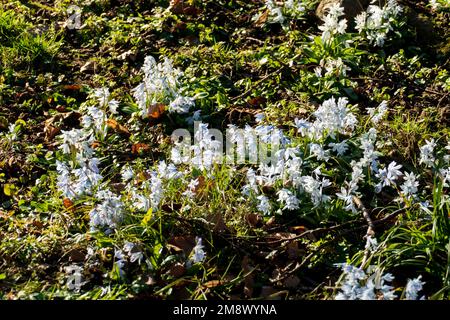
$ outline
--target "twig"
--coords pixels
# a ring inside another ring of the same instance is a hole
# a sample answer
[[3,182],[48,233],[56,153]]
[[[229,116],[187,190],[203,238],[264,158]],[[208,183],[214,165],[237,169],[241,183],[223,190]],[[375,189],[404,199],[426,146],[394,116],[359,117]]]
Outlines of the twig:
[[[370,214],[363,204],[361,200],[357,197],[353,195],[353,200],[359,209],[362,210],[363,216],[367,223],[368,227],[366,233],[364,237],[368,242],[370,238],[373,238],[375,234],[374,230],[375,226],[370,216]],[[365,265],[369,257],[370,253],[370,247],[367,243],[366,245],[363,260],[361,264],[362,268]]]

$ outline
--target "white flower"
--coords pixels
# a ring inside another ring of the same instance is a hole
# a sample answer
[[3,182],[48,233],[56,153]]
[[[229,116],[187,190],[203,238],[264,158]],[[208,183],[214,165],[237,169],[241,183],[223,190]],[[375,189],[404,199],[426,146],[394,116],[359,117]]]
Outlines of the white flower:
[[265,3],[266,6],[269,11],[269,20],[268,18],[269,23],[278,23],[283,24],[285,20],[285,19],[282,13],[281,8],[277,7],[275,4],[272,0],[266,0]]
[[269,215],[271,210],[271,206],[270,205],[269,200],[266,196],[262,195],[259,195],[257,198],[258,201],[259,199],[259,203],[257,205],[257,209],[261,212],[266,215]]
[[314,144],[310,144],[310,150],[311,154],[317,158],[317,160],[322,161],[328,161],[329,159],[329,157],[328,150],[324,150],[321,146],[321,145],[313,143]]
[[148,106],[158,103],[162,103],[168,105],[169,112],[187,113],[194,104],[194,98],[186,97],[182,95],[178,79],[182,74],[179,70],[174,68],[171,60],[165,57],[162,62],[157,63],[155,59],[151,56],[146,56],[142,69],[144,76],[143,82],[134,88],[132,89],[132,93],[140,110],[139,115],[145,118],[148,114]]
[[117,114],[117,109],[119,105],[119,102],[116,100],[113,99],[109,101],[108,104],[109,109],[112,114]]
[[284,4],[284,8],[292,15],[297,15],[305,11],[305,7],[301,0],[286,0]]
[[[355,116],[347,107],[348,102],[347,98],[340,98],[336,101],[334,98],[330,98],[322,103],[322,105],[313,113],[316,119],[308,129],[308,134],[311,139],[320,139],[324,137],[328,137],[334,138],[337,133],[345,134],[353,131],[357,121]],[[297,120],[296,125],[298,126],[303,123]]]
[[127,166],[125,167],[124,167],[121,173],[122,180],[123,182],[127,182],[133,179],[134,177],[134,173],[132,169],[128,166]]
[[203,251],[204,247],[202,244],[202,240],[200,237],[196,237],[196,244],[194,248],[193,249],[193,253],[191,259],[191,260],[193,263],[197,263],[201,262],[205,259],[206,255],[205,251],[204,250]]
[[180,95],[178,95],[174,100],[170,102],[169,107],[169,112],[174,112],[182,114],[188,113],[191,107],[195,105],[194,99],[189,97],[185,97]]
[[94,92],[94,96],[97,98],[98,102],[102,107],[107,105],[109,100],[110,92],[109,94],[109,89],[105,87],[101,87],[103,88],[95,89]]
[[322,203],[329,201],[330,197],[326,195],[323,195],[323,189],[331,185],[331,182],[323,177],[321,181],[311,176],[302,176],[300,180],[301,185],[306,192],[310,194],[311,200],[315,207]]
[[326,71],[325,76],[344,77],[347,75],[347,71],[348,71],[352,70],[346,65],[345,64],[341,58],[340,57],[337,59],[327,58],[324,66]]
[[[130,262],[133,263],[137,261],[139,266],[144,257],[142,252],[135,243],[130,242],[126,241],[123,248],[123,251],[127,253],[127,254],[130,258]],[[122,258],[123,260],[123,256],[122,254]]]
[[384,117],[388,110],[387,105],[387,101],[383,101],[377,108],[367,108],[367,111],[371,118],[372,123],[374,124],[378,124],[380,120]]
[[265,115],[263,113],[259,113],[255,115],[255,121],[258,123],[262,122],[265,118]]
[[402,175],[402,172],[400,171],[401,165],[396,165],[398,164],[394,161],[388,165],[388,167],[381,170],[376,174],[376,177],[380,179],[379,185],[378,183],[376,187],[376,192],[380,192],[383,187],[395,185],[395,181],[398,177]]
[[357,211],[357,210],[354,204],[353,195],[353,190],[350,188],[341,187],[341,191],[340,193],[336,193],[337,198],[343,200],[346,206],[345,205],[345,210],[354,212],[355,214]]
[[294,121],[297,128],[298,128],[298,132],[303,136],[305,136],[308,132],[312,124],[309,122],[303,119],[298,119],[296,117]]
[[193,198],[195,196],[195,192],[196,188],[199,184],[199,182],[198,178],[190,181],[187,187],[187,189],[183,194],[190,198]]
[[372,4],[367,8],[367,12],[364,12],[356,16],[355,21],[356,26],[355,27],[359,33],[364,34],[371,44],[381,47],[383,46],[388,33],[392,28],[392,23],[402,11],[402,9],[395,0],[389,0],[387,4],[382,8],[377,5]]
[[318,27],[323,32],[321,37],[323,42],[326,43],[330,42],[336,34],[343,34],[346,32],[347,24],[347,19],[340,19],[340,17],[344,15],[344,8],[340,7],[339,3],[334,3],[329,9],[329,13],[323,18],[324,24]]
[[419,163],[423,163],[427,166],[430,167],[434,167],[435,163],[434,149],[436,146],[435,139],[430,139],[432,140],[426,140],[426,144],[421,147],[420,148],[420,159]]
[[360,300],[374,300],[376,299],[375,288],[375,284],[374,284],[372,279],[369,279],[366,284],[366,286],[362,288],[360,295]]
[[99,227],[107,227],[112,229],[116,228],[123,218],[124,205],[120,200],[120,198],[114,195],[111,191],[101,191],[97,192],[97,199],[103,202],[99,204],[90,212],[90,221],[91,229],[94,230]]
[[149,197],[147,196],[136,192],[136,190],[132,190],[131,194],[133,202],[133,207],[141,211],[147,212],[151,207],[151,201]]
[[150,192],[151,190],[150,198],[153,210],[156,211],[164,195],[164,190],[162,184],[162,180],[157,176],[156,172],[152,172],[151,177],[151,183]]
[[365,28],[366,28],[367,14],[366,12],[362,12],[362,13],[356,16],[355,19],[355,29],[360,33],[362,33]]
[[343,141],[339,143],[329,143],[328,146],[331,147],[333,152],[335,152],[340,156],[344,155],[345,153],[348,150],[348,146],[346,142],[347,141]]
[[405,171],[404,177],[403,177],[405,181],[401,186],[401,192],[405,197],[409,198],[413,196],[417,193],[418,189],[419,183],[417,180],[417,176],[413,173],[406,173]]
[[443,182],[443,186],[448,188],[450,185],[450,167],[446,168],[444,168],[439,170],[439,174],[441,175]]
[[376,251],[378,247],[378,243],[376,239],[376,238],[373,237],[369,235],[369,236],[366,237],[366,242],[365,249],[370,251],[372,252]]
[[299,201],[297,198],[290,190],[284,188],[277,192],[278,197],[278,201],[282,204],[284,204],[283,210],[295,210],[299,208]]
[[417,300],[418,298],[418,292],[422,290],[425,283],[420,280],[422,276],[420,276],[417,278],[408,280],[407,287],[406,285],[405,292],[405,299],[408,300]]
[[323,77],[322,76],[322,68],[320,67],[316,67],[314,70],[315,75],[319,78]]

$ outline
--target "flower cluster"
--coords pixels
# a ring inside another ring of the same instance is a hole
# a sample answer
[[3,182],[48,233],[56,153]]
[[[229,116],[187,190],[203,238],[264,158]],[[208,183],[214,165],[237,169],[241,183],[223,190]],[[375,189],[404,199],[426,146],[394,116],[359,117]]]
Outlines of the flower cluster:
[[360,14],[355,18],[356,28],[357,31],[364,34],[371,44],[374,44],[380,47],[384,45],[387,35],[392,29],[392,24],[402,11],[402,7],[398,5],[397,0],[390,0],[382,7],[375,5],[370,5],[367,9],[367,11]]
[[206,257],[206,252],[205,254],[203,243],[202,245],[202,240],[200,237],[196,237],[196,244],[192,251],[192,255],[190,259],[193,263],[199,263],[203,261]]
[[340,133],[343,134],[347,134],[352,132],[357,122],[355,115],[351,112],[347,106],[348,102],[347,98],[340,98],[337,100],[332,98],[323,102],[321,106],[314,113],[316,120],[312,123],[302,119],[295,119],[296,126],[301,134],[308,137],[313,140],[319,140],[328,136],[334,138],[336,134]]
[[347,28],[347,19],[340,19],[344,14],[344,8],[339,5],[339,3],[336,3],[329,7],[329,11],[326,16],[323,17],[324,24],[318,27],[322,32],[321,38],[324,44],[330,43],[336,35],[345,33]]
[[93,105],[92,107],[87,108],[87,114],[81,117],[82,128],[61,132],[61,148],[64,155],[68,156],[70,160],[66,163],[57,161],[57,165],[58,181],[57,185],[65,197],[71,199],[76,199],[84,195],[91,195],[95,187],[101,182],[103,178],[100,173],[98,166],[100,162],[98,158],[92,156],[95,154],[92,145],[95,140],[96,136],[103,136],[106,130],[105,126],[106,116],[104,112]]
[[93,96],[96,97],[100,107],[94,106],[87,106],[84,110],[84,114],[81,118],[82,128],[68,131],[62,131],[61,138],[61,148],[63,155],[69,158],[65,162],[59,161],[56,162],[56,169],[58,174],[57,181],[57,185],[64,197],[73,200],[78,199],[84,196],[90,196],[95,194],[96,198],[100,203],[93,208],[90,213],[90,224],[92,231],[100,227],[115,228],[122,221],[124,206],[119,197],[114,194],[101,185],[103,178],[99,170],[100,160],[94,156],[94,150],[92,145],[96,139],[103,139],[106,135],[106,122],[107,118],[106,113],[102,108],[109,108],[111,112],[116,112],[118,101],[110,99],[109,90],[105,88],[94,90]]
[[301,0],[289,0],[283,1],[280,7],[272,0],[266,0],[265,5],[268,11],[268,23],[277,23],[284,24],[287,17],[293,18],[297,18],[305,12],[305,7]]
[[[394,280],[394,276],[390,273],[380,274],[374,270],[374,266],[369,266],[367,273],[364,270],[345,263],[340,264],[335,264],[342,269],[344,277],[343,282],[340,287],[340,292],[335,296],[335,300],[393,300],[397,298],[395,291],[393,286],[389,285]],[[421,277],[416,278],[408,281],[405,290],[405,300],[418,300],[418,292],[421,291],[424,283],[420,281]]]
[[180,87],[179,78],[183,73],[179,70],[174,68],[172,62],[169,58],[165,57],[162,62],[157,63],[155,59],[151,56],[146,56],[142,70],[144,74],[143,82],[142,82],[132,90],[133,95],[139,108],[139,115],[144,118],[148,116],[150,106],[160,103],[167,105],[170,112],[183,113],[187,113],[190,108],[194,106],[194,99],[182,95]]

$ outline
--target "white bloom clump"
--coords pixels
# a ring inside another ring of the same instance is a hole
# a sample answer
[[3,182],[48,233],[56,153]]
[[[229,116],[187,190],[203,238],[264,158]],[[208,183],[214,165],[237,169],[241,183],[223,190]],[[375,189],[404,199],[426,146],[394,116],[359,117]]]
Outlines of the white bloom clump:
[[193,263],[197,263],[201,262],[206,258],[206,254],[204,250],[204,247],[202,243],[202,239],[200,237],[196,237],[196,244],[192,251],[192,255],[190,259]]
[[340,97],[336,102],[336,98],[331,98],[323,102],[321,106],[314,113],[316,120],[312,123],[302,120],[295,119],[296,125],[300,133],[309,137],[312,139],[317,140],[328,137],[335,138],[336,133],[346,134],[351,133],[355,128],[357,121],[355,115],[351,112],[347,106],[348,102],[347,98]]
[[376,192],[380,192],[384,186],[394,186],[395,182],[402,173],[400,170],[402,166],[398,164],[394,161],[389,164],[387,168],[384,168],[379,171],[376,175],[376,176],[380,181],[376,186]]
[[[408,282],[405,291],[405,299],[408,300],[417,300],[418,298],[418,292],[422,290],[425,283],[420,280],[421,276],[417,277],[419,278],[407,280],[409,281]],[[424,297],[419,298],[424,300]]]
[[[343,281],[340,285],[340,292],[335,296],[335,300],[393,300],[397,298],[394,288],[390,284],[395,278],[391,273],[381,274],[374,272],[375,268],[374,266],[369,266],[367,272],[360,268],[358,268],[346,263],[335,264],[342,269],[344,277]],[[409,280],[404,290],[404,296],[405,300],[415,300],[419,299],[418,293],[422,290],[425,283],[420,280],[422,276],[420,276],[415,279]],[[424,300],[424,297],[419,298]]]
[[97,192],[96,197],[101,203],[91,210],[90,215],[90,222],[91,230],[94,230],[100,227],[106,227],[111,229],[116,228],[123,218],[124,206],[119,197],[114,194],[110,191],[100,190],[102,191]]
[[411,198],[415,196],[418,191],[419,182],[417,180],[417,176],[413,173],[406,173],[405,171],[404,178],[404,182],[401,186],[401,194],[407,198]]
[[143,82],[141,83],[132,90],[133,96],[135,98],[140,110],[139,115],[144,118],[147,117],[149,111],[149,107],[155,104],[160,103],[168,105],[169,111],[179,113],[187,113],[194,104],[194,99],[192,98],[183,96],[180,92],[179,83],[179,78],[183,73],[179,70],[174,68],[172,62],[169,58],[165,57],[162,62],[157,63],[155,59],[151,56],[146,56],[142,69],[144,76]]
[[327,15],[323,18],[324,24],[318,27],[322,32],[321,40],[325,43],[329,43],[333,39],[335,35],[340,34],[345,34],[347,27],[347,19],[340,19],[340,17],[344,15],[344,8],[337,3],[331,6]]
[[257,209],[261,212],[266,215],[269,215],[271,211],[271,206],[268,198],[264,195],[259,195],[256,199],[260,202],[257,204]]
[[[265,6],[268,12],[268,16],[267,21],[269,23],[278,23],[283,24],[286,22],[286,18],[297,18],[302,15],[305,11],[305,7],[301,0],[288,0],[284,1],[278,5],[272,0],[265,0]],[[256,18],[257,19],[261,17],[259,14]]]
[[269,17],[268,22],[271,23],[279,23],[283,24],[285,20],[282,11],[280,7],[276,6],[273,0],[266,0],[265,3],[266,6],[269,12]]
[[393,30],[392,23],[402,11],[402,7],[398,5],[397,1],[393,0],[389,0],[386,5],[382,7],[382,8],[376,5],[370,5],[367,9],[367,11],[360,14],[355,18],[356,28],[360,33],[364,33],[369,42],[380,47],[384,45],[388,32]]
[[[342,77],[346,77],[348,71],[352,70],[343,62],[342,58],[338,57],[340,58],[334,59],[332,58],[322,59],[320,65],[325,68],[325,76]],[[322,72],[320,66],[320,73]]]
[[380,103],[380,105],[376,108],[367,108],[367,111],[373,124],[375,125],[379,123],[384,117],[388,111],[387,102],[388,101],[384,101]]
[[107,108],[105,107],[109,108],[109,109],[112,114],[116,114],[119,103],[118,101],[114,99],[110,99],[110,93],[108,88],[104,87],[94,90],[93,94],[96,99],[97,97],[98,104],[99,102],[100,107]]
[[385,274],[380,277],[376,277],[376,273],[372,274],[367,274],[364,270],[345,263],[335,265],[341,267],[344,274],[344,281],[340,287],[341,291],[335,296],[335,300],[392,300],[396,298],[393,287],[388,284],[394,280],[394,277],[389,273]]
[[284,207],[283,210],[287,209],[288,210],[295,210],[299,208],[299,202],[298,198],[289,190],[284,188],[277,192],[278,198],[278,202],[285,206]]
[[435,161],[434,150],[436,146],[435,139],[430,139],[432,140],[426,140],[426,144],[421,147],[420,148],[420,159],[419,163],[424,164],[428,167],[434,167],[435,165]]

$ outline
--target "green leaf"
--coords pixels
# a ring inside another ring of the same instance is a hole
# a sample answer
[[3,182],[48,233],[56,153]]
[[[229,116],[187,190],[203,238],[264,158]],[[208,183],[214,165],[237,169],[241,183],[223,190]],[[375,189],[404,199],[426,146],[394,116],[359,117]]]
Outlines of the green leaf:
[[3,190],[5,195],[11,197],[16,193],[17,189],[15,185],[13,184],[5,184]]

